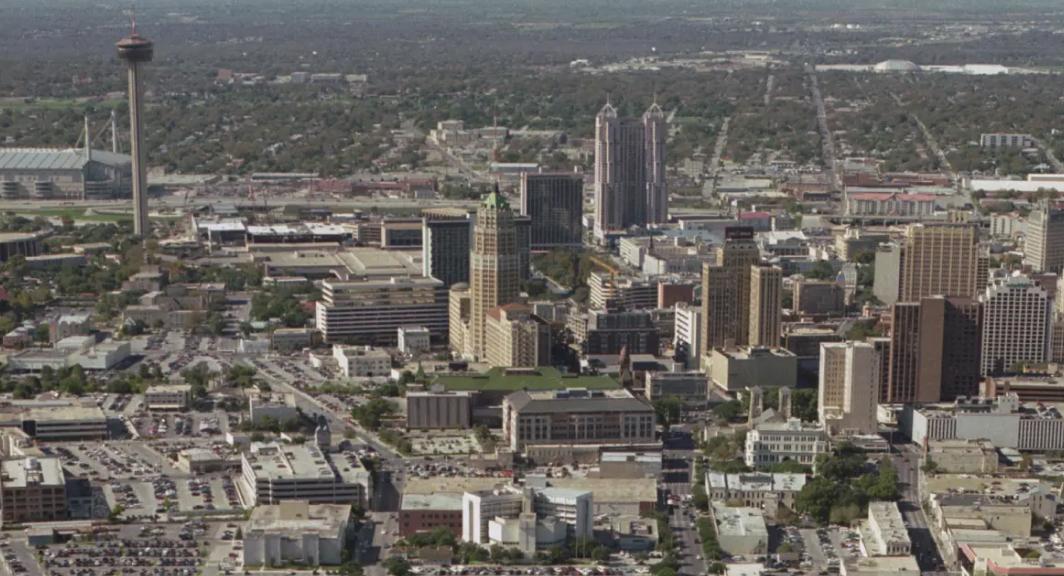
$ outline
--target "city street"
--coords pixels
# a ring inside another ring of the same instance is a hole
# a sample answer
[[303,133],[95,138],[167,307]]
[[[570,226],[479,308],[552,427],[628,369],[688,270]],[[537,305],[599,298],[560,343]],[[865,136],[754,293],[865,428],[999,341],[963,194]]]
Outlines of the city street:
[[921,505],[919,490],[919,481],[920,451],[914,444],[895,445],[899,452],[893,459],[902,493],[902,499],[898,504],[904,520],[909,530],[913,553],[923,574],[944,570],[944,564],[936,542],[928,525],[926,517]]

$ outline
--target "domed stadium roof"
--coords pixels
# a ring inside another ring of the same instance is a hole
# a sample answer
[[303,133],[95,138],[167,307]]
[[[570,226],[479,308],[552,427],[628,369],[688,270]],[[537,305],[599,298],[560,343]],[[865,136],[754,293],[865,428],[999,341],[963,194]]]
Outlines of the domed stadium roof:
[[886,60],[875,65],[873,69],[878,72],[912,72],[920,70],[919,66],[912,62],[907,60]]

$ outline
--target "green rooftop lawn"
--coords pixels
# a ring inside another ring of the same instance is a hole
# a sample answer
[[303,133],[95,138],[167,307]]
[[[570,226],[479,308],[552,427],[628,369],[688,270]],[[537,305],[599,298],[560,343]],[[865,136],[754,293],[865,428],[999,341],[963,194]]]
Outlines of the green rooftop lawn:
[[609,376],[562,376],[557,369],[549,367],[535,368],[535,374],[527,373],[522,369],[520,374],[506,374],[506,369],[494,368],[483,374],[469,375],[438,375],[434,382],[443,385],[445,389],[452,391],[478,391],[482,390],[493,391],[544,390],[571,388],[604,389],[619,388],[618,382]]

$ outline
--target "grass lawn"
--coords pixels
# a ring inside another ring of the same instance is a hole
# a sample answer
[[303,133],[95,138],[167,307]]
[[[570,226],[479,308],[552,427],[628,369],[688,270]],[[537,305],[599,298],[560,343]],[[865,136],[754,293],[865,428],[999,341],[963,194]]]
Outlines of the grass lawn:
[[563,376],[557,369],[550,367],[538,367],[540,368],[518,370],[510,369],[508,375],[506,369],[494,368],[483,374],[469,375],[438,375],[434,382],[442,384],[448,391],[516,391],[524,389],[533,390],[550,390],[570,388],[611,389],[620,387],[618,382],[609,376]]

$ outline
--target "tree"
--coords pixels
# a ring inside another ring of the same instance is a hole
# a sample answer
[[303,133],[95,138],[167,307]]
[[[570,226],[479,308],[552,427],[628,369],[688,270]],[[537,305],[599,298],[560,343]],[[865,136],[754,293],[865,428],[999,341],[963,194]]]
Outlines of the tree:
[[125,509],[121,504],[117,504],[109,511],[108,521],[111,523],[117,523],[121,521],[121,515],[124,513]]
[[698,482],[693,485],[692,492],[692,504],[698,509],[702,511],[707,511],[709,507],[709,498],[702,483]]
[[383,567],[387,570],[390,576],[409,576],[411,573],[409,562],[405,559],[398,556],[390,557],[382,563]]
[[830,512],[839,495],[839,490],[836,483],[822,476],[817,476],[804,485],[795,500],[795,509],[800,513],[807,514],[820,523],[824,523],[829,520]]
[[678,422],[681,417],[683,405],[682,400],[675,396],[667,396],[654,401],[653,405],[657,418],[658,423],[667,431],[672,424]]
[[599,545],[593,549],[591,555],[591,559],[599,563],[605,563],[609,561],[611,554],[609,549],[604,546]]
[[721,420],[730,421],[738,419],[742,414],[742,405],[740,401],[735,400],[731,400],[718,405],[713,408],[714,415]]

